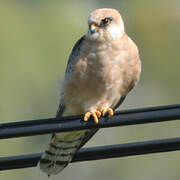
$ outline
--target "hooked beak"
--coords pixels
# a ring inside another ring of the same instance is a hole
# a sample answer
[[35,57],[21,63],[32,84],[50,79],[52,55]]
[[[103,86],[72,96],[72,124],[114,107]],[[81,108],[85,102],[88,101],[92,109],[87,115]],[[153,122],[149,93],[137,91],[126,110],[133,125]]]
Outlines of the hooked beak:
[[97,24],[93,23],[94,24],[91,24],[89,28],[91,33],[92,34],[98,31],[99,28]]

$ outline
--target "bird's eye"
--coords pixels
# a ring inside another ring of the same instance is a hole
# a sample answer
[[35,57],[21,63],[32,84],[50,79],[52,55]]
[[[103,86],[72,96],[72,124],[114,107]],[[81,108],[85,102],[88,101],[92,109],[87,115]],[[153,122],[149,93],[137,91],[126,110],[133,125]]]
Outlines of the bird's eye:
[[113,20],[110,18],[105,18],[101,20],[101,26],[105,26],[109,24],[111,24],[109,23]]

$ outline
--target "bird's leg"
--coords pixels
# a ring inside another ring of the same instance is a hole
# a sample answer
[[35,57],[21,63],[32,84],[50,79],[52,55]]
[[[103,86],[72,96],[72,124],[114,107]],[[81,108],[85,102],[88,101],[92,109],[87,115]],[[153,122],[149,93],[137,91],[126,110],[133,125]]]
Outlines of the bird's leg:
[[102,112],[102,116],[104,116],[106,115],[107,112],[110,118],[111,117],[114,115],[114,112],[112,108],[103,108]]
[[95,123],[98,124],[99,120],[98,118],[102,117],[101,116],[101,112],[97,110],[92,110],[92,111],[85,113],[84,117],[84,121],[88,121],[91,116],[93,117]]

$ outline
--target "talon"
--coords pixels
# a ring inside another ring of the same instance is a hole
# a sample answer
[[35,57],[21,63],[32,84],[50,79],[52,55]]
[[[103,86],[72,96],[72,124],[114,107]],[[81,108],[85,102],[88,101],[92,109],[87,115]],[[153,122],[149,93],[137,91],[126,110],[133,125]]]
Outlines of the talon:
[[114,114],[114,112],[112,108],[108,108],[108,111],[106,112],[108,112],[110,117],[112,117]]
[[88,121],[91,116],[93,117],[95,123],[98,124],[99,120],[98,118],[102,117],[101,116],[101,112],[96,110],[93,110],[93,111],[85,113],[84,117],[84,121]]
[[112,108],[104,108],[102,112],[103,117],[106,113],[108,113],[110,118],[111,117],[114,115],[114,112]]
[[91,112],[87,112],[84,117],[84,121],[88,121],[88,120],[92,114]]
[[92,117],[93,115],[94,121],[97,125],[98,123],[98,118],[96,112],[92,112]]
[[107,111],[107,108],[104,108],[102,111],[102,116],[106,116],[105,115]]
[[97,111],[95,112],[98,118],[102,117],[101,116],[101,112],[99,111]]

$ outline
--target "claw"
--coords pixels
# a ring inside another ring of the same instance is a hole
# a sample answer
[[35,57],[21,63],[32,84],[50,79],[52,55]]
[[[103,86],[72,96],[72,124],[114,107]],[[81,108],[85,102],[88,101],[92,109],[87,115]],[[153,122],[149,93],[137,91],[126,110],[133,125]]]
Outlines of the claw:
[[84,117],[84,121],[88,121],[91,116],[93,117],[95,123],[98,124],[99,120],[98,118],[102,117],[101,116],[101,112],[96,110],[93,110],[93,111],[85,113]]
[[104,108],[102,111],[102,116],[105,116],[106,113],[110,114],[109,115],[109,117],[112,117],[114,114],[114,112],[112,108]]
[[92,114],[92,112],[87,112],[84,116],[84,121],[88,121],[88,120]]

